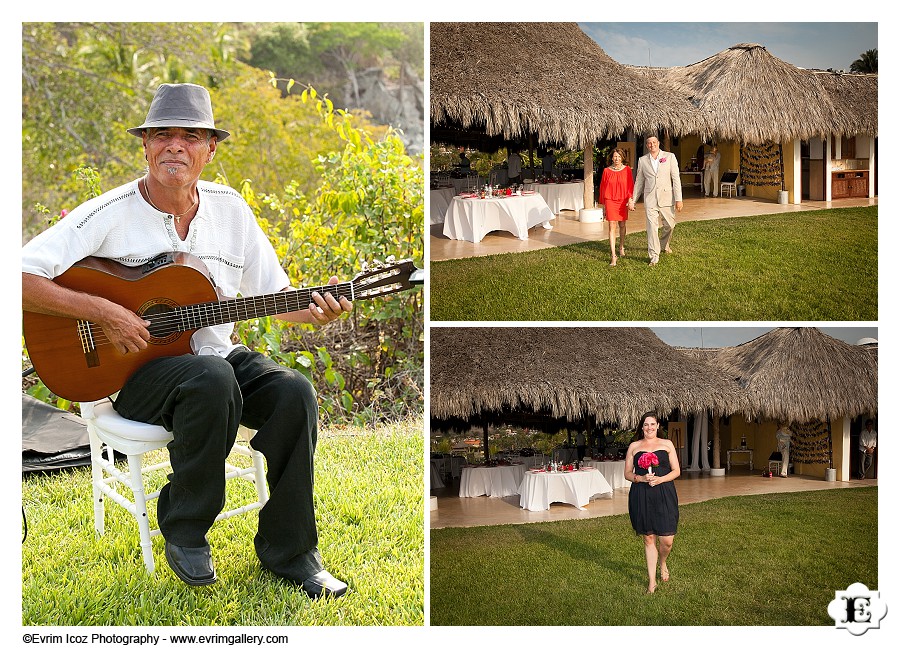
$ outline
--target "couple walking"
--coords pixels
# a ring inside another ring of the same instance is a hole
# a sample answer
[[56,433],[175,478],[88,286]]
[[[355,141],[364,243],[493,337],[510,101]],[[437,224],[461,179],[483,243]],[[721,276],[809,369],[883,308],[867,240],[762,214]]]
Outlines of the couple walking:
[[[639,159],[636,176],[632,178],[630,167],[624,165],[625,153],[621,148],[616,148],[611,155],[612,164],[605,169],[602,176],[599,195],[610,228],[609,235],[611,254],[611,266],[615,266],[617,261],[616,248],[616,230],[619,230],[619,256],[625,256],[624,243],[628,211],[635,211],[634,195],[643,195],[646,210],[648,251],[651,266],[657,265],[661,251],[671,252],[669,244],[675,225],[675,212],[681,212],[683,207],[680,174],[677,160],[673,153],[660,150],[658,137],[650,135],[645,141],[647,153]],[[661,218],[663,230],[661,239],[658,230]]]

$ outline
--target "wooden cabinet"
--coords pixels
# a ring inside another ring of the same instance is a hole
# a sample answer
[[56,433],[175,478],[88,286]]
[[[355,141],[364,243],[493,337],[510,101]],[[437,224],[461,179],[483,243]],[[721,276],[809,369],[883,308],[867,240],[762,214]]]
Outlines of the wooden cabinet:
[[868,197],[868,170],[861,171],[841,171],[832,173],[832,199],[836,199],[856,197]]
[[857,177],[849,179],[849,193],[851,197],[864,197],[868,196],[868,185],[869,187],[868,177]]
[[844,173],[833,173],[831,199],[849,198],[849,183]]

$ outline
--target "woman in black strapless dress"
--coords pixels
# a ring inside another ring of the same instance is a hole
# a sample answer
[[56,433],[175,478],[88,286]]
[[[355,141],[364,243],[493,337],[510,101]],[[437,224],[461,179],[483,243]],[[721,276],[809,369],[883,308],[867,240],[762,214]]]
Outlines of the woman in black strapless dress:
[[[671,552],[679,518],[677,493],[673,481],[680,476],[680,467],[674,446],[671,441],[657,436],[659,421],[655,412],[648,412],[641,417],[642,438],[630,444],[626,455],[625,476],[632,484],[629,494],[629,515],[635,532],[643,536],[649,580],[648,593],[653,593],[657,587],[656,574],[658,561],[662,580],[668,582],[670,575],[665,561]],[[658,463],[647,468],[640,467],[642,455],[654,455]]]

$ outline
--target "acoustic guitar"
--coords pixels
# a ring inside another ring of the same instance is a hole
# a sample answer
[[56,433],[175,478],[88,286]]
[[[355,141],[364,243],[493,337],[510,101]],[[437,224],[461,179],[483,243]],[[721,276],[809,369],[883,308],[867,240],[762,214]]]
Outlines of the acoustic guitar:
[[221,299],[207,268],[199,258],[184,252],[165,253],[140,266],[130,267],[108,259],[87,257],[56,278],[55,283],[70,289],[103,297],[133,311],[149,322],[150,339],[147,348],[135,353],[122,353],[116,350],[98,324],[88,321],[23,311],[23,328],[26,346],[36,373],[53,393],[68,400],[85,402],[99,399],[118,391],[138,368],[155,358],[192,353],[190,340],[194,331],[205,327],[306,309],[312,301],[312,292],[331,293],[337,300],[344,296],[351,301],[369,299],[401,291],[423,283],[424,273],[409,260],[367,267],[349,282],[233,299]]

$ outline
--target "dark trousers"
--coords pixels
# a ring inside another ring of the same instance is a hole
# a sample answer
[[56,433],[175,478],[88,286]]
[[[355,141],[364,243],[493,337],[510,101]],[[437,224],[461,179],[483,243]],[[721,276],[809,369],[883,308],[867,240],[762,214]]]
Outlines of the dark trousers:
[[160,493],[156,514],[162,535],[177,546],[196,547],[206,544],[206,534],[225,504],[224,462],[235,440],[239,423],[257,431],[250,444],[265,455],[270,499],[260,511],[255,546],[262,565],[280,575],[302,580],[324,568],[316,548],[318,542],[313,501],[313,460],[317,437],[317,405],[314,387],[301,373],[281,366],[261,354],[238,348],[227,357],[188,355],[157,359],[143,366],[129,380],[116,399],[115,408],[125,418],[161,425],[175,435],[168,447],[173,472]]
[[860,450],[859,465],[859,470],[860,478],[866,478],[868,470],[873,464],[874,455],[866,453],[864,450]]

